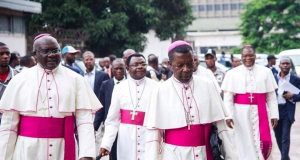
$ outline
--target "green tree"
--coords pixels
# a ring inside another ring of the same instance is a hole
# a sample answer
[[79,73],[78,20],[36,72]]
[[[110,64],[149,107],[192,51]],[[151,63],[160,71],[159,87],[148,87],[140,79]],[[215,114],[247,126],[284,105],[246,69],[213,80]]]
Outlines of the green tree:
[[243,43],[252,45],[260,52],[272,54],[276,54],[283,50],[295,48],[300,48],[300,39],[299,35],[300,31],[299,25],[300,27],[300,5],[299,0],[251,0],[246,6],[245,11],[242,16],[241,32],[243,37]]
[[174,39],[177,35],[184,35],[184,28],[191,23],[193,19],[190,6],[187,0],[172,0],[168,1],[162,0],[83,0],[42,0],[43,13],[39,15],[31,15],[28,22],[29,26],[29,34],[33,34],[41,30],[46,27],[51,28],[78,29],[87,32],[86,49],[93,51],[99,56],[103,57],[109,54],[115,54],[120,56],[123,50],[127,48],[132,48],[138,51],[143,51],[146,41],[145,35],[150,29],[154,29],[156,32],[158,37],[162,39],[162,40],[170,38]]

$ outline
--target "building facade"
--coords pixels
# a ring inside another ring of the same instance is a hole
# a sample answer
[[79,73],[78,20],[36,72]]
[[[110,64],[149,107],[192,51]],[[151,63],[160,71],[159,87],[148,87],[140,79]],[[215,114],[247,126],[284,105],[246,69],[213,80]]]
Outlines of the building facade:
[[240,19],[241,14],[244,10],[245,5],[248,0],[189,0],[192,7],[193,15],[195,19],[192,24],[188,27],[186,40],[193,42],[195,49],[196,53],[205,53],[208,48],[212,48],[219,52],[223,51],[227,53],[231,48],[236,47],[241,45],[242,39],[238,29],[241,22]]
[[26,55],[26,33],[25,20],[24,18],[26,14],[41,13],[42,9],[41,4],[37,2],[33,2],[24,0],[0,0],[0,42],[7,44],[10,49],[11,52],[15,51],[19,52],[21,56]]

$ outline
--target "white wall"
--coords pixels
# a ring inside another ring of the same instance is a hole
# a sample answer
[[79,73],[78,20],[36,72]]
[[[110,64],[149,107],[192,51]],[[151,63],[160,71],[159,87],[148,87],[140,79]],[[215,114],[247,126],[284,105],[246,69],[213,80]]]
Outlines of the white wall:
[[148,34],[146,34],[147,40],[146,46],[143,52],[142,53],[146,58],[147,60],[147,56],[152,53],[158,56],[159,57],[159,61],[160,63],[163,58],[167,58],[168,56],[167,51],[168,47],[171,43],[171,39],[163,41],[162,41],[157,37],[155,35],[155,31],[151,30],[150,30]]
[[8,46],[10,50],[10,52],[16,51],[20,53],[21,57],[22,56],[26,55],[26,40],[25,35],[21,34],[6,34],[0,33],[0,42],[2,42],[8,45]]

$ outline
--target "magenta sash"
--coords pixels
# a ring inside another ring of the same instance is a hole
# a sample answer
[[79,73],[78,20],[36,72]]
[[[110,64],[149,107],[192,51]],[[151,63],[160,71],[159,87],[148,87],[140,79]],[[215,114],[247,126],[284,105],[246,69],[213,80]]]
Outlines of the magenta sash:
[[75,121],[74,116],[68,116],[64,118],[39,117],[27,116],[20,116],[20,121],[19,126],[18,135],[26,137],[39,138],[64,138],[65,141],[64,160],[75,160],[75,149],[74,128],[74,123]]
[[121,109],[121,123],[128,124],[138,125],[143,126],[144,119],[145,115],[145,112],[137,111],[136,110],[137,115],[134,118],[134,120],[131,119],[132,115],[132,113],[131,115],[132,110],[129,110]]
[[272,146],[271,134],[270,129],[268,117],[266,102],[266,93],[252,93],[252,101],[251,103],[250,93],[245,93],[247,94],[236,94],[234,98],[234,103],[241,104],[245,104],[252,105],[250,104],[257,105],[258,107],[259,129],[260,135],[260,145],[263,156],[266,160],[268,158],[271,152]]
[[164,139],[165,143],[173,145],[188,147],[192,147],[205,146],[206,150],[207,160],[211,160],[213,159],[212,152],[210,144],[211,124],[209,123],[207,124],[202,124],[192,125],[190,126],[190,130],[188,130],[188,127],[179,128],[175,129],[166,129],[165,132]]

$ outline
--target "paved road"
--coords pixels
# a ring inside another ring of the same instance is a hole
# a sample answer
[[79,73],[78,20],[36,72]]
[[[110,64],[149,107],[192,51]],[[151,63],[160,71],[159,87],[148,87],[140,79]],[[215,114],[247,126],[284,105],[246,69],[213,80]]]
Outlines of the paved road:
[[[294,124],[292,125],[291,136],[290,155],[290,159],[293,160],[299,160],[300,158],[300,149],[299,151],[300,145],[300,103],[298,103],[296,107],[296,113],[295,118],[296,120]],[[281,157],[280,154],[279,150],[277,150],[276,153],[275,157],[274,155],[274,160],[280,160]]]

